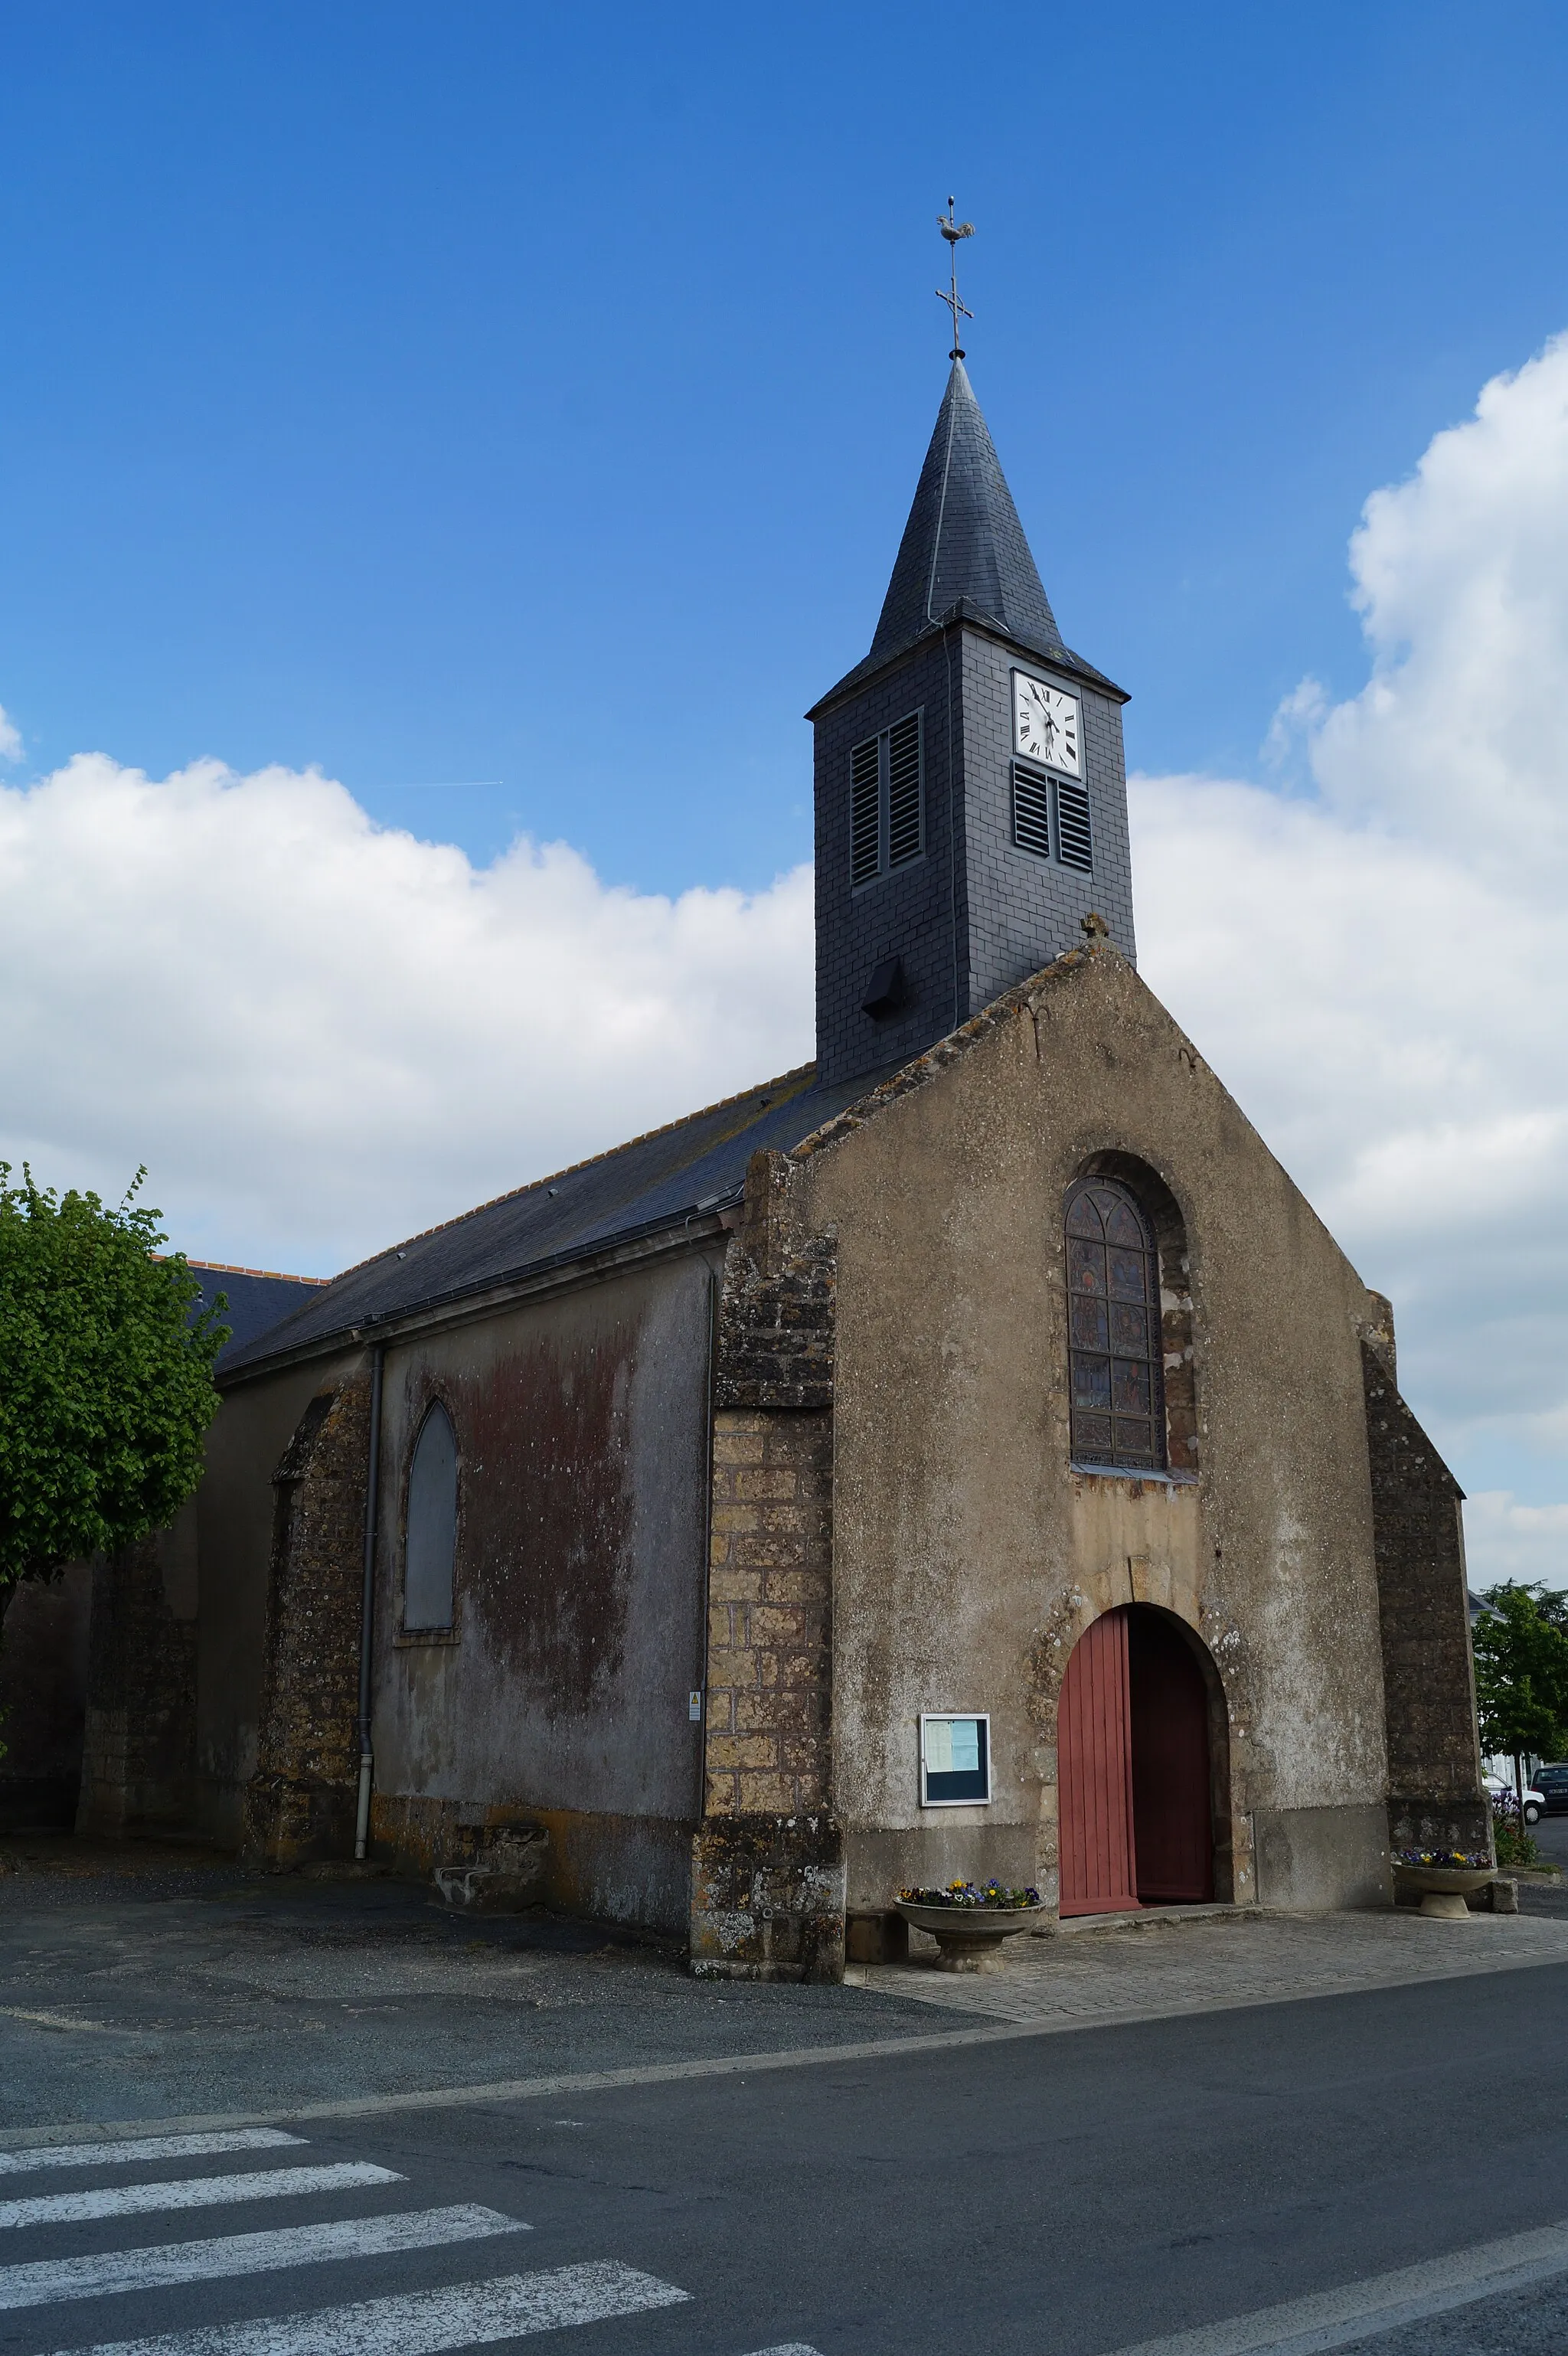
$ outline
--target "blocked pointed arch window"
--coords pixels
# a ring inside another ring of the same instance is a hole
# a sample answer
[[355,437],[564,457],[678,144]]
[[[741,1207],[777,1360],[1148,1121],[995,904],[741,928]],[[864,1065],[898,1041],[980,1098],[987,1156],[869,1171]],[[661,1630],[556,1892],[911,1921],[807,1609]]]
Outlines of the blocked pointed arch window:
[[403,1625],[407,1631],[442,1631],[453,1625],[458,1489],[457,1443],[453,1423],[444,1407],[438,1400],[430,1407],[420,1427],[410,1464],[407,1494]]
[[1072,1459],[1089,1466],[1163,1471],[1166,1467],[1159,1280],[1155,1240],[1148,1220],[1133,1192],[1116,1180],[1093,1178],[1078,1182],[1068,1194],[1065,1218]]

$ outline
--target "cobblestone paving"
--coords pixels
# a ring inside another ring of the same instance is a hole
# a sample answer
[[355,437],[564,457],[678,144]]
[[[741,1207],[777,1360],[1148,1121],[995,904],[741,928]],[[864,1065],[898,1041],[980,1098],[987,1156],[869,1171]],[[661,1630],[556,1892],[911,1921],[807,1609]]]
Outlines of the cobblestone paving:
[[1014,1938],[1003,1948],[1001,1967],[973,1975],[939,1972],[926,1954],[904,1965],[867,1966],[851,1974],[871,1993],[1018,2023],[1157,2018],[1568,1962],[1568,1920],[1543,1915],[1473,1915],[1465,1922],[1436,1922],[1403,1909],[1399,1912],[1168,1920],[1139,1926]]

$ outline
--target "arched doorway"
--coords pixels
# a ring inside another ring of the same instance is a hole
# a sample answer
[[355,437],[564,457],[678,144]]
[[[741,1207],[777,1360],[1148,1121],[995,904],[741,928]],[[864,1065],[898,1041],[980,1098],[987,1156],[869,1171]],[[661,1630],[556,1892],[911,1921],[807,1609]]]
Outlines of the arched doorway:
[[1058,1724],[1060,1910],[1062,1915],[1126,1911],[1143,1905],[1201,1902],[1214,1897],[1215,1777],[1211,1719],[1222,1730],[1223,1709],[1211,1707],[1219,1684],[1200,1643],[1173,1614],[1135,1604],[1109,1612],[1092,1623],[1073,1651],[1062,1685]]

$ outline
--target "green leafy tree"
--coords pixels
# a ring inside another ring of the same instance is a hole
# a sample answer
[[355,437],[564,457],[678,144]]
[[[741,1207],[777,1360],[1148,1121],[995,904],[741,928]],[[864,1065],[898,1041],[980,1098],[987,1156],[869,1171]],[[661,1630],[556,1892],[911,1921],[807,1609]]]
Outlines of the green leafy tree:
[[1473,1634],[1481,1743],[1485,1751],[1507,1755],[1512,1759],[1522,1826],[1523,1761],[1526,1755],[1552,1758],[1568,1750],[1568,1609],[1563,1599],[1541,1585],[1508,1581],[1486,1590],[1482,1599],[1491,1609],[1477,1622]]
[[40,1189],[27,1168],[13,1185],[11,1166],[0,1162],[0,1593],[22,1578],[48,1578],[69,1561],[117,1551],[170,1523],[200,1479],[204,1435],[219,1401],[211,1369],[228,1332],[219,1320],[225,1301],[197,1312],[199,1285],[181,1254],[161,1257],[160,1213],[135,1201],[145,1173],[140,1170],[120,1205],[107,1209],[95,1194]]

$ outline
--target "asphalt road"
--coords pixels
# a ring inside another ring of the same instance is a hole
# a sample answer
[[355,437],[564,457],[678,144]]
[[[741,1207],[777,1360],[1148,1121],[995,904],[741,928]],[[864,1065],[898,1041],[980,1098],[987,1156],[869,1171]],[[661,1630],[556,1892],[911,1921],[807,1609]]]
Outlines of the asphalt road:
[[[297,2145],[17,2169],[0,2174],[0,2351],[102,2348],[173,2333],[194,2356],[354,2351],[379,2356],[581,2328],[583,2356],[736,2356],[787,2347],[877,2356],[978,2348],[990,2356],[1099,2356],[1568,2221],[1568,1968],[1546,1968],[1136,2026],[725,2076],[698,2076],[541,2099],[302,2123]],[[1369,2343],[1390,2356],[1518,2356],[1568,2347],[1568,2233],[1545,2281],[1424,2317]],[[216,2243],[213,2279],[157,2284],[158,2251]],[[1356,2326],[1332,2339],[1210,2337],[1209,2350],[1363,2344]],[[274,2190],[276,2170],[390,2170],[392,2178],[307,2179]],[[236,2337],[229,2326],[309,2312],[315,2322]],[[433,2247],[376,2252],[376,2236],[432,2233]],[[76,2195],[75,2215],[5,2206]],[[128,2289],[103,2276],[113,2254],[132,2253]],[[525,2287],[477,2294],[472,2286],[521,2277]],[[72,2285],[71,2258],[98,2272]]]
[[1568,1813],[1544,1817],[1531,1829],[1543,1860],[1568,1868]]

